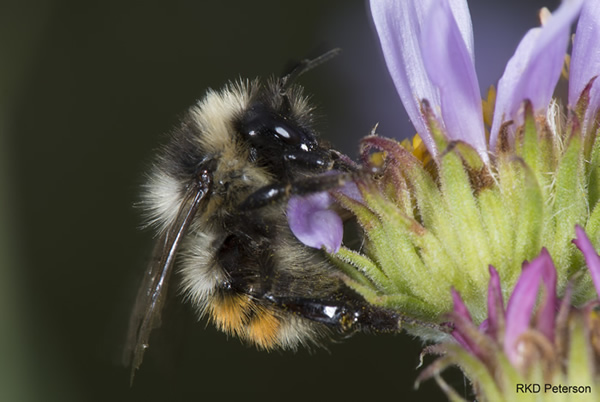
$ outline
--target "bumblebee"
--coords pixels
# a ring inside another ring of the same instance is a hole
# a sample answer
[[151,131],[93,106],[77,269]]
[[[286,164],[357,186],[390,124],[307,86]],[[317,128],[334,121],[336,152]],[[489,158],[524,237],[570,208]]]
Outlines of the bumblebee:
[[398,331],[400,317],[395,313],[372,307],[344,284],[342,273],[327,259],[323,251],[307,247],[292,235],[286,216],[286,201],[293,195],[305,195],[335,189],[352,179],[359,169],[351,160],[319,140],[313,128],[313,110],[299,86],[293,83],[297,76],[332,56],[336,52],[330,52],[318,58],[302,62],[289,74],[263,83],[259,81],[231,83],[221,91],[209,91],[204,99],[190,109],[157,158],[145,189],[143,201],[150,223],[158,232],[154,255],[139,291],[131,319],[126,357],[132,368],[132,376],[141,363],[152,329],[158,325],[168,283],[177,259],[183,293],[201,316],[207,316],[219,329],[264,349],[283,348],[293,349],[300,345],[320,345],[323,340],[337,333],[345,334],[359,330]]

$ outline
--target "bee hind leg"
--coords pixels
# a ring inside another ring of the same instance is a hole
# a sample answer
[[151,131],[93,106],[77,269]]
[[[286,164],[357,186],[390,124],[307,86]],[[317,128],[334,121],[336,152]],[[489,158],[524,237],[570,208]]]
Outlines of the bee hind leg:
[[328,301],[315,299],[297,298],[285,298],[270,296],[265,296],[281,308],[290,313],[299,315],[310,320],[324,324],[342,333],[349,333],[357,331],[390,332],[396,332],[400,331],[404,317],[398,313],[393,311],[367,305],[363,303],[345,303],[342,301]]

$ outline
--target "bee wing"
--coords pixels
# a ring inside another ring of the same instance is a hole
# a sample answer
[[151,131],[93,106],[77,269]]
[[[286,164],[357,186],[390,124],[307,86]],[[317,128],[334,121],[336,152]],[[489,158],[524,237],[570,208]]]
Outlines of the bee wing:
[[185,196],[175,220],[160,236],[155,246],[149,267],[143,279],[137,295],[135,304],[130,318],[129,327],[124,354],[124,362],[127,366],[131,366],[131,384],[135,373],[142,362],[144,353],[148,346],[149,337],[152,330],[160,325],[160,316],[166,297],[168,282],[172,272],[178,248],[203,199],[207,196],[209,179],[205,177],[205,181],[190,187]]

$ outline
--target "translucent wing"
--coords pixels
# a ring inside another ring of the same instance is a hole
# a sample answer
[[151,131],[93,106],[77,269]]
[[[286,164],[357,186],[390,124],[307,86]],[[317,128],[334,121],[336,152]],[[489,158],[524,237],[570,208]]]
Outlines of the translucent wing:
[[149,337],[152,330],[160,325],[160,316],[166,297],[168,282],[172,272],[177,252],[182,240],[200,205],[202,200],[206,198],[211,177],[205,172],[196,184],[190,187],[187,191],[176,218],[170,227],[161,235],[157,241],[149,267],[142,281],[130,319],[129,327],[124,354],[124,362],[127,366],[131,366],[131,382],[132,384],[135,372],[142,363],[144,353],[148,346]]

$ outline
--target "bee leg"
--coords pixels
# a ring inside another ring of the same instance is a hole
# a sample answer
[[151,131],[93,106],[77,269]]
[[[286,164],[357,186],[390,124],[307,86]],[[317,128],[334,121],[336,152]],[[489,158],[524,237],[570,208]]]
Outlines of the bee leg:
[[348,182],[356,178],[356,174],[345,172],[332,172],[332,174],[326,175],[315,176],[294,181],[287,183],[278,183],[260,188],[249,196],[240,204],[239,209],[243,211],[257,209],[273,203],[281,201],[293,195],[308,195],[316,193],[335,189],[341,187]]
[[275,296],[266,294],[262,297],[286,311],[323,324],[341,333],[349,334],[360,331],[370,332],[398,332],[405,326],[428,328],[443,332],[450,333],[453,329],[452,325],[444,322],[439,324],[422,321],[418,319],[406,316],[394,311],[371,305],[362,300],[357,299],[356,296],[342,290],[336,297],[326,300]]
[[331,169],[346,172],[357,172],[361,167],[349,157],[346,155],[338,151],[331,149],[331,158],[333,162],[333,167]]
[[292,165],[312,169],[319,172],[331,170],[333,166],[333,162],[329,154],[325,153],[298,151],[294,152],[290,152],[283,155],[283,159],[286,165]]
[[284,298],[265,295],[265,298],[277,304],[280,308],[313,321],[321,323],[340,332],[369,331],[382,332],[396,332],[400,330],[405,317],[396,312],[368,305],[364,303],[345,303],[338,300],[324,300],[300,298]]
[[335,150],[332,149],[325,152],[314,152],[297,151],[288,153],[283,155],[283,158],[286,165],[292,165],[301,166],[305,168],[313,169],[320,172],[331,170],[345,172],[353,172],[358,171],[359,167],[351,158]]

